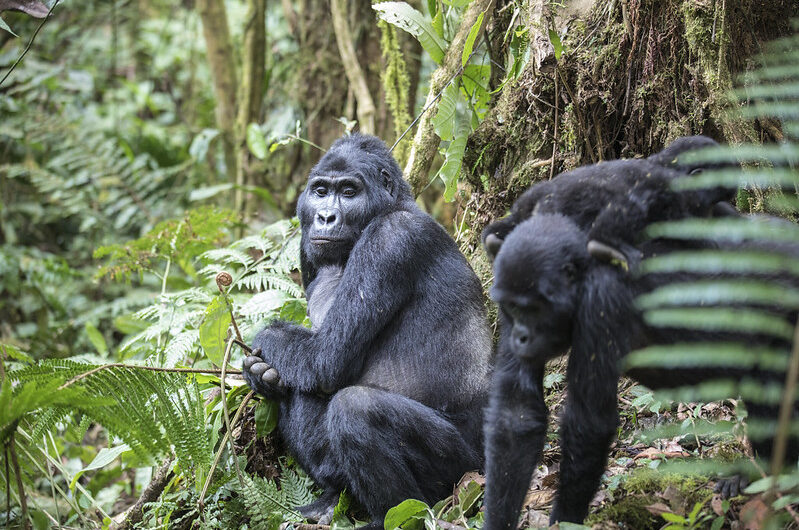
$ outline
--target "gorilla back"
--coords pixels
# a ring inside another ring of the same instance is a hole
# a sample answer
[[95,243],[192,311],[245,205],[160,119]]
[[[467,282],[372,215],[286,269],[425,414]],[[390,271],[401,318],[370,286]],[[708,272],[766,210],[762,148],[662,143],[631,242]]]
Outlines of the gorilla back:
[[357,134],[338,140],[312,170],[297,207],[302,229],[301,266],[314,330],[278,321],[260,332],[253,343],[255,356],[245,360],[244,375],[253,390],[281,401],[280,432],[298,461],[326,491],[320,500],[302,509],[309,518],[325,520],[344,487],[362,503],[379,526],[387,509],[410,497],[430,501],[446,496],[463,472],[481,467],[482,410],[487,393],[491,343],[479,281],[449,235],[416,205],[396,163],[380,139]]

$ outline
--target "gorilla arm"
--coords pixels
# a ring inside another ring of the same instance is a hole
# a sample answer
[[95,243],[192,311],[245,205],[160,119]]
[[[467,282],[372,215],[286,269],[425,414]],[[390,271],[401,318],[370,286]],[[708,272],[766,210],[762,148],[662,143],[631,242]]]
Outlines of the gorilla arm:
[[284,322],[277,322],[259,333],[254,340],[253,347],[259,349],[264,360],[278,370],[282,385],[302,391],[331,393],[358,380],[362,373],[368,356],[373,353],[369,348],[388,323],[414,293],[417,275],[423,267],[418,263],[420,256],[429,259],[430,243],[425,238],[416,216],[408,212],[396,212],[375,219],[364,231],[351,253],[336,292],[334,303],[317,331]]

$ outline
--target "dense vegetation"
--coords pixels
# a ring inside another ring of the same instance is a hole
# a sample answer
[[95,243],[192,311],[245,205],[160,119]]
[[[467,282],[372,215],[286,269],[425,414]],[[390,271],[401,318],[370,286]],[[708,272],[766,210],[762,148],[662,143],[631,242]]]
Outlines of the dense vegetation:
[[[284,521],[301,521],[293,508],[319,493],[273,437],[276,404],[254,397],[237,374],[245,345],[269,318],[309,324],[298,276],[299,232],[292,208],[308,170],[331,140],[355,128],[378,134],[391,144],[422,205],[450,230],[487,286],[491,273],[476,241],[483,224],[500,215],[529,183],[583,163],[650,153],[680,134],[703,133],[752,146],[717,155],[743,160],[749,171],[708,174],[702,185],[736,184],[739,208],[795,219],[799,129],[797,39],[778,40],[758,56],[765,41],[789,33],[790,1],[759,8],[756,2],[626,1],[575,11],[554,2],[431,1],[418,3],[329,2],[347,31],[333,30],[328,2],[112,0],[81,3],[48,1],[27,13],[0,9],[0,410],[2,522],[11,527],[132,527],[275,528]],[[791,505],[797,500],[797,473],[753,484],[749,497],[721,502],[704,486],[718,459],[673,466],[670,475],[651,472],[668,460],[690,456],[741,460],[744,412],[739,401],[717,401],[726,389],[698,388],[692,394],[660,395],[626,383],[621,387],[623,425],[592,520],[634,528],[722,526],[753,516],[756,524],[799,524]],[[386,525],[479,527],[482,478],[473,474],[436,507],[410,499],[387,517]],[[649,263],[652,268],[708,267],[775,268],[799,276],[796,264],[773,255]],[[528,496],[525,524],[536,527],[551,497],[558,452],[553,443]],[[748,234],[740,226],[660,227],[678,237],[767,238],[798,241],[795,224],[768,233]],[[768,285],[714,286],[706,292],[748,299],[772,295]],[[563,362],[557,361],[546,378],[547,399],[556,409],[563,397]],[[647,301],[652,311],[680,305],[696,288],[688,285]],[[352,526],[361,515],[343,496],[333,525]],[[751,104],[742,110],[729,96],[735,78],[738,99]],[[729,18],[752,23],[744,37]],[[797,292],[786,292],[783,303],[797,307]],[[638,362],[657,362],[662,356],[643,353]],[[355,43],[353,58],[336,39]],[[735,315],[708,316],[729,323]]]

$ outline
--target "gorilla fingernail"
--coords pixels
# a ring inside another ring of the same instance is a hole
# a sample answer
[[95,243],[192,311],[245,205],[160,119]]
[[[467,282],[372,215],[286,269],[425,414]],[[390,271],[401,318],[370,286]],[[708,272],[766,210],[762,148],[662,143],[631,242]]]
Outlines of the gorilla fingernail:
[[250,371],[255,377],[261,376],[270,368],[265,362],[260,362],[252,365]]
[[276,384],[279,379],[279,375],[276,369],[270,368],[265,371],[261,377],[261,380],[265,383],[270,384]]

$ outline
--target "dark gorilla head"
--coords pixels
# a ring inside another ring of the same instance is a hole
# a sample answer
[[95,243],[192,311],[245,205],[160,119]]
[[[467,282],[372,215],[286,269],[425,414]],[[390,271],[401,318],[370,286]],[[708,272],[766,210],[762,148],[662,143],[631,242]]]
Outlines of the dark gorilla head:
[[501,317],[511,330],[509,348],[516,356],[531,361],[542,361],[565,353],[571,342],[572,324],[581,294],[580,285],[589,260],[586,235],[567,217],[557,214],[535,215],[517,226],[506,238],[494,262],[494,284],[490,292],[491,298],[499,305]]
[[297,212],[302,230],[302,250],[309,262],[315,267],[332,264],[344,264],[349,254],[362,232],[374,217],[394,210],[415,207],[410,188],[402,177],[401,170],[383,142],[376,137],[358,134],[354,134],[337,140],[310,173],[307,186],[298,199]]

